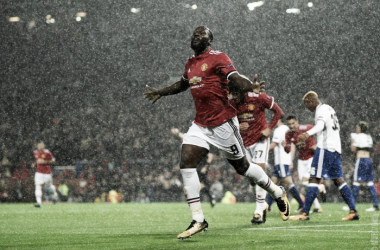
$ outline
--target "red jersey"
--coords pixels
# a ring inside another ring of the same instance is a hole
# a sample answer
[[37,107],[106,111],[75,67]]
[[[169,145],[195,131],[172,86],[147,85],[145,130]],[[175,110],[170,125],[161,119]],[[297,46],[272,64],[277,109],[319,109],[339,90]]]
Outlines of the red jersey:
[[240,130],[243,140],[245,148],[257,143],[260,139],[260,135],[262,131],[268,127],[268,126],[265,114],[265,110],[269,109],[273,111],[274,115],[269,126],[272,131],[277,122],[280,118],[282,114],[282,111],[279,107],[274,101],[274,98],[263,93],[257,94],[253,92],[249,92],[245,94],[244,100],[238,103],[235,99],[231,99],[230,102],[236,109],[239,123],[245,122],[249,124],[248,128],[244,130]]
[[183,76],[184,79],[188,80],[196,109],[195,123],[201,126],[208,127],[221,125],[230,119],[236,116],[236,111],[230,104],[228,100],[229,91],[227,86],[228,82],[227,77],[233,72],[237,72],[232,62],[227,55],[221,52],[210,49],[209,51],[198,56],[191,57],[186,64]]
[[285,151],[289,153],[291,148],[291,142],[295,145],[298,150],[299,154],[298,158],[301,160],[305,160],[309,159],[314,156],[314,149],[312,149],[312,146],[316,144],[314,137],[310,137],[304,142],[306,143],[298,144],[298,136],[303,133],[313,128],[313,125],[299,125],[298,130],[298,132],[290,131],[290,130],[286,133],[285,137],[286,143]]
[[[54,157],[50,151],[46,149],[41,152],[37,150],[36,150],[33,152],[35,160],[37,161],[37,159],[49,160],[49,161],[54,159]],[[45,174],[49,174],[52,173],[51,168],[52,167],[48,164],[37,164],[37,168],[36,172]]]

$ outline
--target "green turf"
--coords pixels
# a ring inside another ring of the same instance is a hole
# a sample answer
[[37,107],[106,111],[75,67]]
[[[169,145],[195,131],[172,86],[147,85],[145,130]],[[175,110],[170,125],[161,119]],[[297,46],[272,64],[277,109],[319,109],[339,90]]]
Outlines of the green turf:
[[176,236],[186,228],[191,221],[190,212],[186,203],[162,203],[140,204],[133,203],[117,204],[62,204],[46,205],[39,209],[34,208],[32,204],[0,204],[0,249],[346,249],[379,249],[379,222],[380,218],[378,212],[364,212],[370,204],[359,204],[358,208],[361,217],[359,221],[351,221],[345,222],[340,219],[348,213],[342,210],[343,204],[323,204],[324,212],[320,214],[311,214],[311,220],[306,222],[281,221],[276,208],[268,214],[267,223],[259,226],[251,226],[250,221],[254,205],[245,203],[230,205],[217,204],[213,210],[207,203],[203,203],[203,209],[209,224],[208,232],[198,234],[188,240],[177,240]]

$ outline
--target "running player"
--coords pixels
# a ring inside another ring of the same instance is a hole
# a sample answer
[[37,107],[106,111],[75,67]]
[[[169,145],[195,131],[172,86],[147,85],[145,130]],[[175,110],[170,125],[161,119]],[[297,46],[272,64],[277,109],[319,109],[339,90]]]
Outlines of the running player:
[[[231,105],[234,106],[237,111],[237,116],[239,121],[240,133],[243,139],[245,149],[247,153],[247,157],[249,161],[258,165],[264,170],[268,159],[269,146],[270,142],[269,135],[282,115],[282,111],[278,105],[274,102],[274,98],[263,93],[256,93],[252,91],[244,94],[237,92],[231,92],[233,99],[230,100]],[[265,223],[266,219],[266,214],[268,205],[265,200],[267,194],[266,190],[255,184],[251,178],[250,183],[252,187],[255,187],[256,199],[256,208],[251,222],[254,224],[258,224]],[[267,123],[265,112],[267,109],[273,111],[273,116],[269,125]]]
[[[313,125],[299,125],[298,119],[295,116],[291,115],[286,118],[289,129],[285,136],[285,141],[283,141],[283,145],[286,152],[291,152],[293,161],[294,154],[296,148],[298,151],[298,160],[297,164],[299,181],[300,179],[303,186],[308,187],[309,182],[311,165],[316,147],[317,147],[316,142],[313,136],[309,137],[306,141],[302,143],[298,142],[298,136],[303,133],[313,128]],[[313,201],[314,207],[313,212],[317,212],[321,213],[323,210],[317,198]],[[320,192],[323,196],[326,192],[325,186],[322,184],[318,184],[318,188]]]
[[[285,117],[282,115],[278,121],[275,129],[273,133],[272,143],[270,145],[269,150],[274,150],[274,168],[271,179],[276,184],[280,181],[287,187],[289,191],[299,204],[298,212],[302,210],[304,206],[304,203],[301,198],[298,188],[294,184],[292,179],[291,170],[293,166],[292,156],[291,156],[290,152],[286,152],[284,149],[283,144],[286,135],[289,129],[284,123]],[[269,195],[267,199],[269,209],[273,202],[273,198]]]
[[[230,104],[228,100],[229,89],[243,93],[252,91],[252,83],[238,73],[233,64],[226,54],[212,49],[213,35],[210,29],[204,26],[200,26],[195,29],[191,38],[191,47],[196,54],[188,60],[181,80],[168,87],[158,90],[147,86],[148,92],[144,93],[145,97],[154,103],[163,96],[178,94],[190,88],[193,97],[196,110],[195,121],[184,136],[183,141],[180,166],[183,179],[185,195],[192,214],[193,220],[185,231],[177,236],[178,239],[186,239],[199,232],[207,230],[208,224],[204,217],[200,201],[200,183],[196,168],[199,163],[209,152],[209,143],[222,150],[230,164],[234,167],[238,174],[253,178],[257,184],[261,186],[274,196],[278,205],[281,219],[288,220],[290,209],[285,190],[281,187],[273,184],[260,166],[249,162],[245,156],[244,148],[239,131],[239,125],[236,116],[236,111]],[[255,82],[254,89],[259,89],[259,84]]]
[[33,169],[37,165],[35,176],[35,190],[36,202],[35,207],[40,208],[42,203],[42,187],[44,184],[51,190],[53,194],[52,199],[54,203],[57,201],[58,195],[55,187],[53,184],[52,175],[51,164],[55,163],[55,159],[53,155],[49,150],[45,149],[45,145],[42,141],[37,144],[37,149],[33,153],[35,160],[32,164]]
[[376,191],[374,187],[374,174],[372,161],[370,157],[370,150],[372,150],[373,144],[372,137],[368,133],[369,128],[368,123],[364,121],[360,121],[356,128],[356,133],[351,133],[351,151],[356,153],[356,158],[357,160],[355,166],[354,178],[353,189],[353,195],[356,202],[359,193],[360,185],[366,183],[369,191],[370,191],[373,202],[373,207],[365,210],[370,212],[379,211],[378,202]]
[[341,161],[341,143],[339,131],[340,129],[338,119],[334,110],[331,106],[321,103],[316,92],[312,91],[308,91],[303,98],[304,104],[311,112],[315,112],[315,126],[311,129],[298,136],[298,142],[304,142],[312,135],[317,134],[317,148],[314,155],[311,167],[309,184],[307,189],[304,209],[301,215],[291,216],[290,220],[309,220],[309,212],[312,204],[318,194],[318,185],[321,179],[327,177],[331,178],[339,189],[344,200],[349,207],[350,211],[349,215],[341,219],[346,221],[351,220],[359,220],[359,216],[356,210],[355,203],[352,193],[346,182],[344,181],[343,177]]

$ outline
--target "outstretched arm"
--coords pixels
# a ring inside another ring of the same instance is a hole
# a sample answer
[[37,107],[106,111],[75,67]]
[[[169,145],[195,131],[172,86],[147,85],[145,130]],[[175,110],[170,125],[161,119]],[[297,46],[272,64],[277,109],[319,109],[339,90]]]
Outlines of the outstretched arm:
[[163,96],[172,95],[177,94],[186,90],[190,87],[189,82],[183,78],[181,80],[167,87],[160,90],[150,87],[147,84],[146,88],[150,91],[144,93],[145,98],[153,102],[151,103],[153,104],[159,99]]

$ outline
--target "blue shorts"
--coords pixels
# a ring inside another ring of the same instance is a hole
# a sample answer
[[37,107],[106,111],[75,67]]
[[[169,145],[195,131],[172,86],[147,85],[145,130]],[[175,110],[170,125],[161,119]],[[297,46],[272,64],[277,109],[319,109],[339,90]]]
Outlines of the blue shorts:
[[337,152],[332,152],[323,149],[317,148],[314,155],[311,167],[310,176],[310,177],[323,178],[328,178],[332,179],[343,178],[341,158],[341,155]]
[[276,165],[274,166],[274,170],[272,174],[272,176],[279,178],[284,178],[288,176],[291,176],[291,170],[289,169],[289,165],[284,165],[280,164],[282,165]]
[[374,177],[373,164],[371,159],[369,158],[358,158],[355,165],[354,177],[354,181],[365,182],[367,182],[374,181]]

